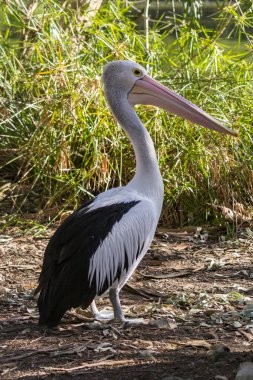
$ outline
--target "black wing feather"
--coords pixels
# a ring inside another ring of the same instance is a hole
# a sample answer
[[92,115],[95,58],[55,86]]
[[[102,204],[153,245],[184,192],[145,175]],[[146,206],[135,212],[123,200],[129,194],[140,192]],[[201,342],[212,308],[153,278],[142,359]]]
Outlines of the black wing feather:
[[[114,226],[130,209],[136,205],[139,201],[124,202],[102,207],[96,208],[90,210],[89,207],[93,201],[88,201],[67,218],[57,230],[50,240],[46,249],[44,257],[42,271],[39,278],[39,285],[35,292],[40,292],[38,303],[40,315],[40,323],[45,324],[49,327],[57,325],[66,311],[71,308],[79,306],[88,307],[96,295],[96,285],[93,280],[91,284],[88,277],[90,260],[93,255]],[[103,287],[104,291],[108,289],[110,285],[107,280]],[[127,260],[123,266],[128,266]]]

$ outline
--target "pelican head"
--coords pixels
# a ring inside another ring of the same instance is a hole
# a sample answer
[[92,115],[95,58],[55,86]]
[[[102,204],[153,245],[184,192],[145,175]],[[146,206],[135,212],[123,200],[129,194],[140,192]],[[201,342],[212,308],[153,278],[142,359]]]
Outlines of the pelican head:
[[103,81],[106,95],[110,104],[110,89],[114,88],[114,101],[119,96],[125,95],[132,106],[139,104],[156,106],[190,121],[221,133],[237,136],[237,133],[233,131],[211,116],[197,106],[190,102],[180,95],[148,76],[147,71],[140,65],[132,61],[113,61],[105,66],[103,74]]

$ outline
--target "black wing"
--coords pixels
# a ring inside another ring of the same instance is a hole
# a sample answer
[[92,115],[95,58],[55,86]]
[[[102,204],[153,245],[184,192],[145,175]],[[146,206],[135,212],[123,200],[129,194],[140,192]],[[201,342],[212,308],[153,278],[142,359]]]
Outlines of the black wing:
[[[96,289],[95,278],[91,284],[88,276],[90,259],[117,222],[133,207],[140,201],[123,202],[102,207],[96,208],[90,210],[89,207],[93,201],[88,201],[67,218],[57,230],[50,240],[46,249],[44,257],[42,271],[39,278],[39,285],[35,292],[40,292],[38,303],[40,315],[40,323],[45,324],[49,327],[57,325],[66,311],[71,308],[81,306],[88,307],[96,295]],[[106,283],[103,290],[106,291],[111,284]]]

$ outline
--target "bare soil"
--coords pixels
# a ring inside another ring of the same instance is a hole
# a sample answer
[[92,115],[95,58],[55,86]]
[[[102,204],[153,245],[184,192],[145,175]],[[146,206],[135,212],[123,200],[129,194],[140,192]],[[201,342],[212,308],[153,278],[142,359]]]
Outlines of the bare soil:
[[[38,315],[35,298],[33,292],[36,286],[45,247],[53,230],[48,231],[47,235],[40,237],[27,236],[12,228],[0,237],[0,379],[94,379],[176,379],[188,379],[210,380],[224,376],[229,380],[234,379],[241,362],[252,361],[253,331],[253,232],[249,229],[244,230],[235,238],[228,240],[222,236],[224,231],[192,228],[187,230],[159,230],[152,247],[129,282],[121,292],[121,299],[125,313],[131,317],[141,316],[147,324],[139,325],[119,324],[93,321],[89,310],[76,309],[67,313],[57,329],[43,329],[38,324]],[[111,308],[107,298],[98,301],[99,308]]]

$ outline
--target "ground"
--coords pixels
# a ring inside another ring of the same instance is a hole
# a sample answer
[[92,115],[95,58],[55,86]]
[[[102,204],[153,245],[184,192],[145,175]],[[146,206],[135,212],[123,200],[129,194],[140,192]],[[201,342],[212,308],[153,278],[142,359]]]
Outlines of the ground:
[[[248,227],[229,240],[223,230],[191,228],[186,231],[159,229],[150,250],[127,285],[122,289],[121,298],[125,313],[132,317],[141,316],[147,324],[140,325],[128,325],[94,322],[89,310],[73,310],[67,313],[57,329],[44,329],[38,325],[38,313],[36,307],[36,299],[33,295],[40,270],[45,247],[53,230],[48,231],[45,236],[29,236],[14,229],[8,229],[0,239],[0,377],[7,380],[22,379],[126,379],[200,379],[234,379],[241,362],[252,361],[253,327],[253,264],[253,232]],[[104,299],[99,302],[100,309],[110,307],[108,300]]]

